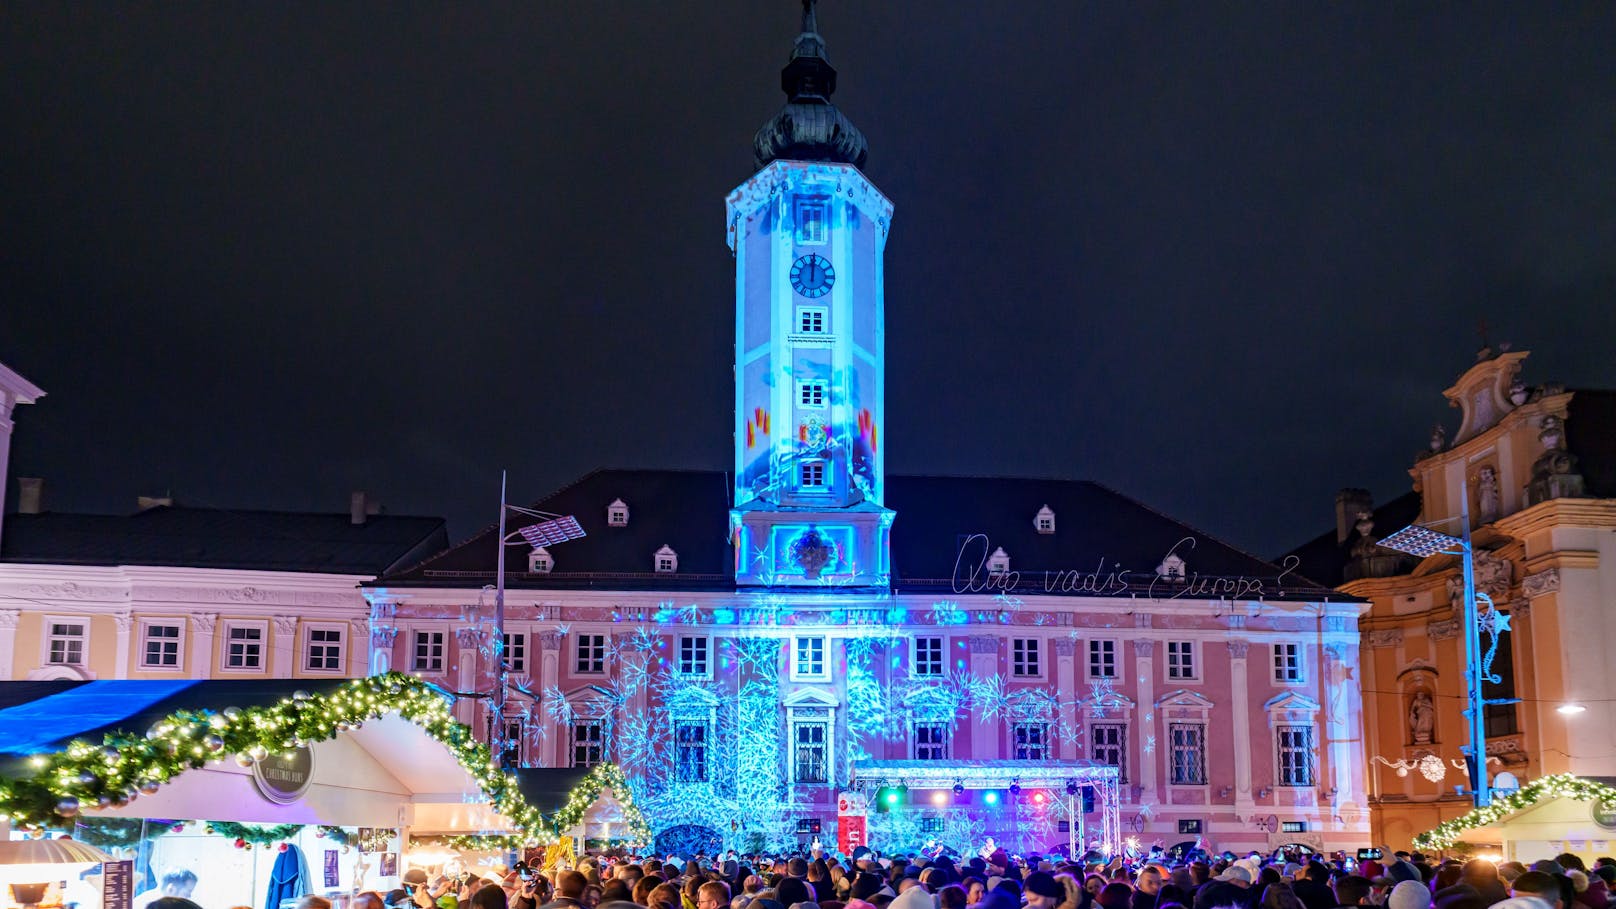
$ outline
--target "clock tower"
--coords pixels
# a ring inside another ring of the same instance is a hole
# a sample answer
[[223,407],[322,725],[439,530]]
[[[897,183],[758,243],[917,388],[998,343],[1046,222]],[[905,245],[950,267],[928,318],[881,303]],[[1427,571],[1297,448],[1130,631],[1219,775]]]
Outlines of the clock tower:
[[895,513],[883,506],[884,392],[883,254],[893,206],[859,171],[868,151],[863,135],[829,100],[837,82],[817,26],[814,0],[804,0],[802,28],[780,82],[789,101],[754,137],[757,172],[727,197],[728,241],[736,261],[735,484],[731,526],[736,582],[743,586],[887,586],[890,577],[889,532]]

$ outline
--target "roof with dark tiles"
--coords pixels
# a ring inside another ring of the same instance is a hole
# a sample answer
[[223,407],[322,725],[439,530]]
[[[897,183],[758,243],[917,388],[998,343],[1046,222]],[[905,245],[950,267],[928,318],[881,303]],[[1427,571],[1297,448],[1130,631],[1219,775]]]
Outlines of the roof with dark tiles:
[[128,515],[45,513],[7,515],[0,543],[0,562],[83,565],[129,565],[350,574],[372,577],[407,566],[449,545],[444,518],[371,514],[363,524],[352,524],[350,515],[159,506]]
[[[885,505],[898,513],[892,528],[893,587],[901,591],[954,591],[957,563],[968,540],[967,557],[981,559],[1002,546],[1020,576],[1017,592],[1084,593],[1080,590],[1048,590],[1046,584],[1071,574],[1094,575],[1098,584],[1113,572],[1125,573],[1130,586],[1113,594],[1143,593],[1169,551],[1184,558],[1192,587],[1181,595],[1318,600],[1344,598],[1093,481],[1048,479],[930,476],[887,476]],[[506,584],[514,588],[631,590],[734,590],[733,559],[728,527],[731,487],[729,474],[717,471],[599,469],[532,505],[536,511],[576,516],[587,536],[548,548],[555,565],[549,574],[529,574],[526,544],[505,547]],[[372,586],[480,587],[494,579],[496,529],[490,525],[471,538],[412,567],[380,577]],[[660,575],[653,570],[653,554],[666,543],[678,554],[678,572]],[[628,527],[608,527],[607,507],[619,498],[630,508]],[[1035,516],[1045,504],[1055,513],[1056,532],[1044,535],[1035,527]],[[1157,584],[1157,595],[1169,596],[1183,589]],[[987,541],[969,541],[977,533]]]

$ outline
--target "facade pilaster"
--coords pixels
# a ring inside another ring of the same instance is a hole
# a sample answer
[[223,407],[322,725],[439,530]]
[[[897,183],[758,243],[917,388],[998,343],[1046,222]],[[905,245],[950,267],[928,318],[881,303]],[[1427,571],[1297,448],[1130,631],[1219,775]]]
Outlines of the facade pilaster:
[[1360,781],[1367,773],[1367,768],[1356,761],[1352,744],[1361,740],[1362,718],[1362,700],[1358,671],[1358,647],[1337,643],[1324,646],[1327,688],[1324,694],[1325,735],[1328,743],[1329,767],[1329,788],[1336,793],[1333,800],[1339,815],[1341,806],[1366,804]]
[[370,625],[368,619],[351,619],[347,634],[347,660],[348,674],[355,677],[370,672],[369,661],[371,642]]
[[[539,669],[537,680],[540,691],[564,696],[560,689],[560,665],[565,637],[558,631],[546,631],[536,635],[538,647]],[[538,737],[543,744],[542,749],[544,753],[538,761],[542,766],[555,767],[566,766],[565,756],[573,730],[560,727],[557,716],[566,712],[548,709],[539,709],[538,714],[542,731]]]
[[[999,758],[1000,738],[997,719],[989,715],[990,711],[972,710],[972,732],[969,758],[977,760],[990,760]],[[996,636],[977,635],[969,639],[971,677],[981,679],[990,678],[998,673],[999,665],[1000,641]]]
[[1139,782],[1142,803],[1154,805],[1163,803],[1157,773],[1161,748],[1157,746],[1157,725],[1155,721],[1154,686],[1154,656],[1155,640],[1137,639],[1132,642],[1135,659],[1135,672],[1138,693],[1136,723],[1139,757]]
[[129,662],[131,647],[131,640],[134,624],[134,617],[131,612],[125,611],[114,614],[116,650],[114,676],[118,679],[127,679],[129,675]]
[[[1059,638],[1054,640],[1056,695],[1060,703],[1056,724],[1058,729],[1076,730],[1081,728],[1080,706],[1077,697],[1076,654],[1076,642],[1069,638]],[[1078,760],[1079,741],[1077,736],[1056,734],[1056,756],[1061,760]]]
[[206,678],[214,675],[214,640],[218,616],[215,612],[190,615],[190,675],[194,678]]
[[1227,642],[1231,663],[1230,703],[1232,707],[1236,814],[1241,817],[1251,817],[1256,809],[1252,789],[1252,750],[1249,696],[1248,663],[1249,642],[1241,639]]
[[14,661],[16,632],[20,619],[20,609],[0,609],[0,680],[12,680],[15,669]]
[[[478,627],[456,628],[457,656],[456,690],[463,692],[474,692],[478,690],[479,651],[490,641],[489,633]],[[479,701],[474,698],[458,698],[453,708],[459,722],[480,729],[478,711]]]
[[378,625],[373,618],[367,625],[369,629],[370,672],[373,676],[391,671],[394,649],[398,628],[390,625]]
[[273,678],[288,679],[293,675],[296,638],[299,623],[297,617],[281,615],[273,618],[272,625],[274,638],[273,645]]

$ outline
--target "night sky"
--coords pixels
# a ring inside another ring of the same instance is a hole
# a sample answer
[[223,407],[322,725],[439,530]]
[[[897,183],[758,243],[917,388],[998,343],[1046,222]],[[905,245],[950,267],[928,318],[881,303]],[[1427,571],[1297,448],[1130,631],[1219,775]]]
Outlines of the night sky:
[[[798,28],[793,0],[589,3],[10,3],[1,19],[0,358],[50,394],[18,415],[11,474],[45,476],[50,509],[130,512],[138,495],[171,493],[184,505],[346,511],[349,490],[367,489],[393,512],[446,515],[457,539],[495,518],[500,467],[510,468],[513,501],[531,501],[595,466],[731,469],[734,266],[724,241],[724,195],[752,173],[751,135],[784,101],[777,78]],[[1410,488],[1406,470],[1436,421],[1458,422],[1439,394],[1473,361],[1483,318],[1491,339],[1533,351],[1525,379],[1616,388],[1616,7],[1609,4],[823,2],[819,22],[841,82],[834,100],[870,138],[867,174],[897,205],[886,261],[888,471],[1097,479],[1257,554],[1272,555],[1332,527],[1334,490],[1361,484],[1383,501]]]

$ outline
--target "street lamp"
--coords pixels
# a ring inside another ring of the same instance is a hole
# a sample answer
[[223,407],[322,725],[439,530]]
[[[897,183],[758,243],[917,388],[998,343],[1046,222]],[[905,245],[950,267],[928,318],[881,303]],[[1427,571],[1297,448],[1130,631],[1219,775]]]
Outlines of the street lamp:
[[[584,537],[585,533],[574,516],[563,516],[506,504],[507,480],[506,472],[502,470],[496,567],[495,626],[493,646],[496,677],[493,695],[494,731],[490,737],[496,762],[503,768],[508,741],[504,711],[507,692],[507,665],[505,657],[505,566],[504,547],[510,545],[527,545],[535,549]],[[506,523],[508,511],[539,520],[507,534]]]
[[1480,644],[1480,623],[1476,602],[1473,557],[1469,521],[1467,483],[1461,482],[1460,496],[1461,506],[1461,537],[1456,537],[1416,524],[1404,528],[1379,541],[1379,545],[1420,558],[1438,554],[1461,555],[1462,564],[1465,638],[1467,655],[1467,678],[1470,704],[1468,709],[1470,750],[1474,771],[1474,803],[1478,808],[1491,804],[1491,788],[1487,777],[1482,684],[1484,670]]

